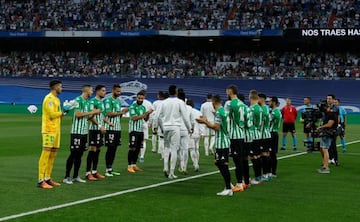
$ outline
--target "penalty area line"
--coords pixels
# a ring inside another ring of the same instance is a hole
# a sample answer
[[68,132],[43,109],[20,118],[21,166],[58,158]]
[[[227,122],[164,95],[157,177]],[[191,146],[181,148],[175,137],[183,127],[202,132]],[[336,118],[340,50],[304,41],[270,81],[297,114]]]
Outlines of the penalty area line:
[[[82,204],[94,201],[100,200],[117,196],[129,193],[150,189],[159,187],[171,184],[190,180],[207,176],[212,175],[219,173],[219,171],[213,171],[211,172],[205,173],[193,176],[171,180],[163,182],[145,186],[136,188],[129,189],[117,192],[99,196],[85,199],[71,202],[35,210],[7,216],[0,218],[0,221],[4,221],[22,217],[35,214],[54,210]],[[301,152],[278,157],[278,160],[290,158],[302,155],[307,154],[307,152]],[[360,140],[350,142],[346,143],[348,145],[360,142]],[[233,167],[229,170],[234,170],[235,168]]]

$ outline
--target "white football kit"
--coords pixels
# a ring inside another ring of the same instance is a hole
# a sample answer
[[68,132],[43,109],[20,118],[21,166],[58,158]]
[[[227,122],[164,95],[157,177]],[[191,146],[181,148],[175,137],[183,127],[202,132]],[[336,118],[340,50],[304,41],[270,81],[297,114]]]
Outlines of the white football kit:
[[163,101],[160,109],[158,113],[158,121],[153,123],[155,128],[160,127],[163,132],[164,136],[164,171],[165,173],[169,172],[169,168],[168,163],[170,154],[171,154],[169,178],[176,178],[174,171],[176,166],[177,160],[177,153],[180,147],[180,129],[183,122],[185,123],[186,128],[190,131],[192,126],[191,125],[189,115],[186,107],[183,101],[176,97],[172,96]]
[[[203,137],[204,135],[204,143],[205,155],[208,156],[210,151],[210,153],[214,153],[213,149],[215,142],[215,132],[214,130],[207,127],[206,127],[202,134]],[[215,117],[215,111],[211,101],[204,102],[201,106],[200,112],[202,113],[202,116],[206,117],[209,122],[214,123]]]
[[[143,126],[144,138],[143,147],[140,152],[140,162],[144,162],[144,158],[146,150],[147,141],[149,137],[149,125],[148,121],[144,121]],[[148,100],[144,99],[142,105],[145,106],[146,110],[146,112],[150,110],[153,110],[153,107],[152,103]]]

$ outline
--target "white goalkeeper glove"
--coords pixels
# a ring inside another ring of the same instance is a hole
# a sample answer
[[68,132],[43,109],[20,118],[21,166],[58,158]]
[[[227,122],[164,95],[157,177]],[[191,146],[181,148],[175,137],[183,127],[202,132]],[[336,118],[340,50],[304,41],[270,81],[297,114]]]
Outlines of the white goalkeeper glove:
[[69,100],[71,101],[65,100],[63,103],[63,110],[66,115],[70,110],[71,110],[78,107],[79,106],[78,102],[77,102],[74,100]]

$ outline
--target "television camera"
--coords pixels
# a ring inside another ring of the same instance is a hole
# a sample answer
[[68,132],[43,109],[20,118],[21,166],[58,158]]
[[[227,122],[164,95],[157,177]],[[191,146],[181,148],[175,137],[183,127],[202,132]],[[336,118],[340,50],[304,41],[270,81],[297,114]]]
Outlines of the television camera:
[[305,139],[304,144],[308,149],[310,151],[314,151],[319,150],[320,146],[320,142],[315,142],[315,138],[318,138],[328,136],[333,136],[335,135],[333,130],[329,129],[323,129],[319,130],[317,129],[321,120],[324,116],[328,108],[328,105],[326,100],[321,100],[317,105],[310,108],[305,108],[304,112],[302,114],[302,118],[304,121],[305,127],[306,127],[310,128],[310,132],[312,139],[313,140],[306,140]]

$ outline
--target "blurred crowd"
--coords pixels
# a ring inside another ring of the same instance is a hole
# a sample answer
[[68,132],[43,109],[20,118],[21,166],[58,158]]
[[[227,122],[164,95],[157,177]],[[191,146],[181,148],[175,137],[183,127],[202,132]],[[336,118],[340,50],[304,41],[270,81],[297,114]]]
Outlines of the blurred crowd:
[[[186,0],[182,1],[168,0],[132,0],[128,1],[120,0],[12,0],[0,0],[0,31],[90,31],[135,30],[180,30],[199,29],[203,30],[230,29],[244,30],[251,29],[325,28],[359,28],[360,1],[350,0],[247,0],[240,1],[232,0]],[[59,52],[22,52],[17,51],[9,53],[0,53],[0,76],[69,76],[73,77],[90,76],[115,77],[158,78],[181,78],[185,77],[259,79],[303,78],[318,79],[359,78],[358,59],[360,54],[354,53],[333,53],[277,52],[273,51],[259,52],[244,52],[231,54],[198,52],[175,52],[107,53],[73,52],[69,51]]]
[[352,0],[245,0],[241,1],[231,0],[186,0],[182,1],[168,0],[132,0],[126,1],[120,0],[19,0],[0,0],[0,31],[85,31],[140,30],[180,30],[199,29],[203,30],[226,29],[257,29],[318,28],[359,28],[360,1]]
[[320,52],[316,53],[267,51],[263,52],[244,52],[231,54],[212,52],[180,52],[170,51],[166,52],[114,53],[105,54],[101,53],[75,52],[16,52],[0,53],[0,76],[16,76],[71,77],[108,77],[113,78],[117,77],[152,78],[223,78],[250,79],[286,79],[290,78],[309,79],[351,79],[360,78],[359,53],[330,53]]
[[228,21],[229,29],[276,29],[299,28],[358,28],[359,24],[360,2],[353,0],[268,0],[270,1],[262,0],[240,1],[237,5],[237,9]]

